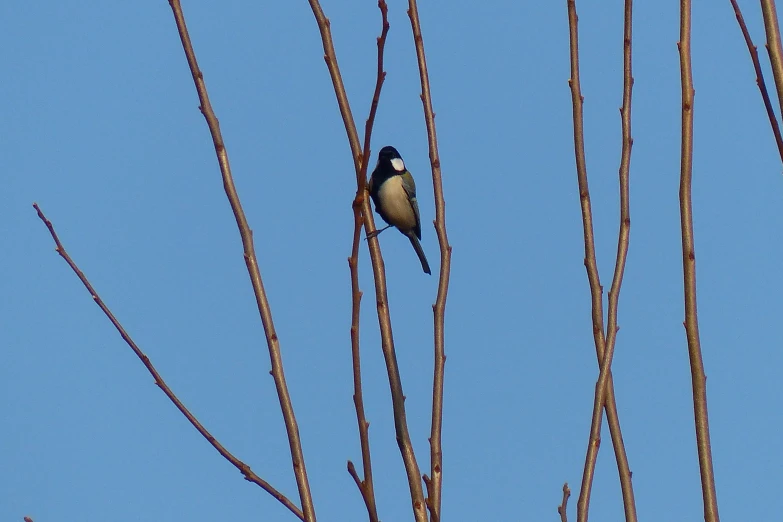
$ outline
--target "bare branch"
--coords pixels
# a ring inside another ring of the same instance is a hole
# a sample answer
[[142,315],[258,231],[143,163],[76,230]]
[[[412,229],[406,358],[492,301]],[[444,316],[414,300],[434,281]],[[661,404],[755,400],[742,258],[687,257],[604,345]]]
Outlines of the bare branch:
[[[608,297],[606,347],[597,386],[593,420],[597,418],[598,432],[593,435],[600,437],[601,405],[606,404],[606,391],[610,376],[612,358],[618,330],[618,303],[628,252],[631,220],[630,215],[630,163],[633,140],[631,133],[631,112],[632,92],[634,81],[632,71],[632,18],[633,9],[632,0],[625,0],[624,9],[623,54],[623,102],[620,110],[622,134],[621,156],[619,172],[620,213],[617,254],[613,278]],[[622,493],[626,522],[636,522],[637,516],[631,474],[624,448],[619,452],[615,451]],[[613,439],[623,440],[617,424],[617,434],[613,434]]]
[[783,48],[781,44],[781,39],[775,2],[774,0],[761,0],[761,7],[767,38],[767,49],[770,59],[772,71],[778,94],[779,107],[783,110]]
[[[387,370],[392,400],[393,413],[397,441],[405,468],[411,496],[412,506],[416,522],[427,522],[426,510],[420,472],[409,434],[404,404],[405,400],[394,345],[388,302],[385,269],[377,237],[371,237],[367,242],[372,264],[376,295],[376,306],[381,337],[381,345]],[[370,160],[362,155],[355,124],[337,62],[329,22],[324,13],[318,0],[308,0],[315,17],[321,35],[325,61],[330,74],[351,150],[356,171],[357,189],[366,186],[366,168],[363,173],[362,163]],[[360,196],[365,233],[375,230],[374,220],[366,193]]]
[[359,490],[363,493],[364,489],[362,481],[357,472],[355,466],[352,461],[348,460],[347,465],[347,470],[349,474],[353,479]]
[[367,509],[370,522],[378,522],[378,518],[373,481],[368,429],[369,425],[366,419],[363,401],[359,336],[361,292],[359,285],[358,266],[359,247],[364,219],[361,206],[366,196],[366,174],[369,163],[371,136],[385,74],[383,66],[384,47],[389,29],[387,5],[384,0],[380,0],[378,4],[382,19],[382,27],[381,34],[377,41],[378,50],[376,84],[366,125],[360,173],[357,177],[357,192],[352,206],[354,215],[354,229],[351,254],[349,261],[352,295],[351,345],[354,391],[353,399],[355,406],[360,439],[364,480],[360,480],[352,462],[348,461],[348,470],[354,478],[361,493]]
[[569,488],[567,483],[564,483],[563,488],[563,494],[562,501],[557,510],[560,516],[561,522],[568,522],[567,517],[567,504],[569,497],[570,499],[571,492]]
[[354,481],[361,494],[367,508],[370,522],[379,522],[376,510],[374,491],[367,488],[366,485],[366,481],[361,480],[352,461],[347,461],[347,469]]
[[[567,0],[569,28],[571,76],[569,81],[572,97],[575,157],[582,215],[585,250],[585,263],[591,295],[593,334],[597,357],[601,371],[596,388],[596,399],[600,409],[594,411],[590,437],[577,507],[577,522],[587,522],[591,491],[598,451],[600,445],[601,403],[605,409],[620,476],[631,478],[617,411],[610,365],[611,353],[604,364],[607,345],[604,331],[602,290],[597,266],[590,197],[585,158],[583,108],[579,71],[578,28],[578,17],[576,11],[575,0]],[[627,488],[629,481],[621,480],[626,516],[629,521],[636,519],[632,491]],[[622,237],[624,226],[621,218],[619,247],[624,244]],[[630,20],[630,12],[626,4],[626,22]],[[624,76],[631,78],[629,67]],[[630,127],[628,127],[628,138],[630,138]],[[627,61],[630,67],[630,53]],[[618,247],[618,256],[622,251]],[[617,259],[625,259],[623,255]]]
[[763,101],[772,129],[781,159],[783,162],[783,139],[777,119],[769,95],[761,67],[756,46],[753,43],[743,16],[736,0],[730,0],[736,16],[737,20],[750,54],[756,76],[756,82],[761,94]]
[[244,258],[253,288],[265,333],[275,385],[285,424],[294,472],[305,518],[309,522],[316,520],[298,427],[284,374],[279,342],[275,329],[270,307],[263,284],[254,248],[252,231],[247,221],[236,190],[230,168],[229,161],[217,118],[211,106],[203,76],[199,68],[188,32],[179,0],[169,0],[179,34],[200,102],[200,109],[210,130],[222,176],[224,188],[235,218],[240,234],[244,251]]
[[318,0],[308,0],[316,20],[321,35],[324,52],[324,59],[328,68],[337,99],[339,109],[343,120],[352,154],[357,177],[357,184],[366,182],[358,178],[361,172],[362,152],[357,131],[337,61],[331,34],[330,23],[323,11]]
[[433,308],[434,332],[434,367],[432,412],[430,441],[431,474],[425,480],[428,492],[427,505],[431,515],[432,522],[439,522],[441,509],[442,479],[442,427],[445,362],[445,308],[449,285],[452,248],[448,241],[445,218],[445,206],[435,121],[421,27],[416,0],[409,0],[408,14],[411,22],[420,76],[424,116],[428,137],[428,143],[433,183],[436,217],[434,224],[440,248],[440,268],[438,292]]
[[153,378],[156,384],[176,407],[208,442],[227,460],[241,472],[245,479],[261,487],[279,501],[301,520],[305,520],[303,513],[289,499],[252,471],[248,465],[238,459],[223,446],[196,418],[184,405],[168,386],[148,358],[133,340],[100,297],[87,278],[68,254],[55,231],[52,223],[46,217],[36,203],[32,204],[39,217],[46,226],[55,243],[57,252],[67,263],[83,284],[95,302],[117,330],[122,338],[144,365]]
[[699,464],[702,486],[705,522],[718,522],[719,518],[710,444],[706,389],[706,378],[702,358],[698,326],[696,290],[696,272],[692,204],[693,128],[693,114],[694,94],[691,58],[691,0],[680,0],[680,40],[678,44],[680,59],[682,94],[681,164],[679,197],[680,202],[685,308],[685,324],[691,370],[696,434]]
[[382,19],[382,27],[381,34],[377,40],[377,62],[376,83],[367,120],[365,124],[365,131],[362,156],[361,168],[357,177],[357,195],[363,192],[366,185],[367,174],[370,158],[370,150],[372,133],[383,84],[385,80],[386,73],[384,70],[384,52],[386,40],[390,26],[388,20],[388,7],[385,0],[379,0],[378,5]]
[[[585,250],[585,263],[591,294],[593,333],[600,366],[604,358],[605,348],[602,291],[596,260],[591,206],[587,176],[584,145],[583,102],[579,72],[578,35],[578,19],[576,11],[575,0],[567,0],[569,26],[571,75],[569,80],[572,96],[574,131],[575,157],[582,215]],[[577,507],[577,522],[586,522],[594,472],[600,440],[600,430],[599,437],[594,437],[591,426],[591,437],[588,448]]]

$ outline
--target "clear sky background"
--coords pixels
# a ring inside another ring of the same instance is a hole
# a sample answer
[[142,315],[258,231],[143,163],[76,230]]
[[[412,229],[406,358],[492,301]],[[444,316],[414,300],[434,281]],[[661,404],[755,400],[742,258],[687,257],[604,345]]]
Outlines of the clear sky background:
[[[262,329],[211,143],[167,1],[150,2],[2,2],[0,12],[2,190],[0,194],[0,312],[2,449],[0,453],[0,520],[70,521],[233,520],[291,521],[295,517],[221,458],[172,406],[55,252],[51,239],[30,205],[36,200],[54,223],[71,255],[182,400],[225,446],[294,500],[296,489]],[[563,481],[579,489],[597,375],[573,153],[566,2],[434,2],[420,4],[440,144],[449,236],[454,249],[447,315],[443,520],[457,521],[556,520]],[[360,456],[351,386],[349,256],[355,183],[351,158],[310,7],[301,2],[185,1],[186,20],[224,136],[239,192],[251,225],[281,344],[319,521],[367,520],[363,503],[344,465]],[[694,3],[693,40],[695,99],[694,207],[700,320],[720,513],[724,521],[768,519],[782,477],[783,385],[782,167],[729,0]],[[693,521],[703,518],[683,314],[678,202],[680,103],[677,2],[638,2],[635,9],[631,244],[621,302],[614,380],[641,520]],[[579,1],[587,155],[601,281],[608,290],[616,249],[620,139],[622,2]],[[380,237],[386,264],[391,310],[412,438],[423,470],[427,468],[432,369],[432,310],[438,278],[424,275],[406,238],[391,230]],[[435,272],[439,266],[427,145],[407,2],[391,1],[386,78],[372,148],[396,145],[417,180],[425,249]],[[394,438],[388,383],[381,354],[369,260],[363,243],[361,265],[364,381],[380,517],[386,522],[412,519],[403,465]],[[375,1],[324,1],[356,123],[363,128],[374,82],[379,15]],[[592,520],[622,520],[621,491],[606,429],[593,492]],[[756,2],[742,3],[756,44],[763,45],[763,29]]]

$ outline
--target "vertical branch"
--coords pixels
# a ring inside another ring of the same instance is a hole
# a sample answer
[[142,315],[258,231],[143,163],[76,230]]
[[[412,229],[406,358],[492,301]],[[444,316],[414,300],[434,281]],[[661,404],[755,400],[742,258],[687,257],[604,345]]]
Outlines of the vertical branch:
[[564,483],[563,488],[563,495],[561,504],[559,505],[557,509],[560,516],[561,522],[568,522],[567,515],[567,502],[570,497],[571,493],[570,489],[567,483]]
[[783,111],[783,49],[781,45],[781,39],[776,10],[776,6],[774,0],[761,0],[761,7],[767,38],[767,47],[778,95],[779,105]]
[[352,306],[352,319],[350,331],[354,390],[353,399],[356,411],[360,442],[364,480],[360,479],[355,469],[353,462],[348,461],[348,471],[356,483],[367,509],[370,522],[378,522],[378,517],[374,490],[369,439],[369,423],[366,419],[364,408],[362,388],[359,334],[360,305],[362,294],[359,286],[358,271],[358,262],[359,246],[363,221],[361,206],[361,199],[364,195],[357,192],[356,198],[353,205],[354,219],[354,231],[351,256],[348,260],[351,280]]
[[[606,347],[599,377],[599,385],[596,393],[601,393],[601,403],[605,405],[607,395],[606,391],[611,379],[611,360],[616,341],[618,316],[618,303],[628,252],[631,220],[630,215],[630,163],[633,140],[631,133],[631,113],[632,93],[634,81],[632,70],[632,46],[633,0],[625,0],[624,9],[623,52],[623,98],[621,110],[621,132],[622,136],[621,155],[619,170],[620,218],[617,252],[614,275],[608,296]],[[621,449],[615,443],[615,450],[626,521],[635,522],[637,518],[631,473],[619,430],[619,422],[615,425],[617,432],[612,432],[613,440],[619,440]],[[599,432],[596,434],[600,437],[600,420],[601,413],[599,409],[598,414]],[[610,419],[610,430],[614,429]]]
[[284,375],[282,359],[278,337],[275,330],[270,307],[264,288],[253,244],[253,234],[245,217],[233,179],[226,150],[217,118],[211,106],[202,73],[199,68],[188,32],[179,0],[169,0],[183,47],[199,98],[201,111],[207,123],[214,145],[223,181],[224,188],[235,218],[240,234],[244,251],[244,258],[253,288],[264,329],[272,368],[271,373],[273,377],[284,420],[288,438],[294,473],[305,518],[308,522],[314,522],[316,518],[308,480],[298,427]]
[[600,359],[603,359],[603,353],[605,342],[603,331],[603,314],[602,291],[596,261],[591,204],[586,169],[584,138],[583,109],[584,98],[581,93],[579,70],[578,37],[578,19],[575,6],[575,0],[567,0],[570,35],[570,49],[571,77],[568,82],[571,89],[573,110],[575,157],[583,226],[583,237],[585,245],[585,256],[584,263],[586,267],[591,294],[593,329],[595,344],[600,347]]
[[[569,81],[572,97],[572,111],[573,115],[575,158],[583,226],[583,235],[585,247],[584,263],[586,268],[591,295],[593,333],[599,364],[603,361],[605,350],[602,291],[596,260],[590,196],[586,168],[584,140],[583,105],[584,99],[581,92],[579,68],[578,33],[578,17],[576,11],[575,0],[567,0],[569,29],[571,77]],[[586,522],[594,472],[601,435],[594,437],[592,428],[577,506],[577,522]]]
[[[626,519],[630,521],[636,521],[635,506],[630,481],[630,472],[619,422],[610,366],[616,331],[616,307],[610,351],[607,358],[607,341],[604,335],[602,290],[597,266],[590,197],[585,158],[583,108],[579,69],[578,28],[578,17],[576,11],[575,0],[567,0],[569,28],[571,77],[569,81],[572,97],[572,106],[574,129],[574,148],[582,218],[585,249],[585,263],[591,295],[593,333],[596,353],[601,370],[596,390],[590,437],[577,507],[577,522],[587,522],[590,497],[598,451],[600,445],[601,405],[605,409],[621,482]],[[613,284],[615,298],[619,295],[630,223],[627,212],[628,208],[626,198],[625,215],[622,210],[624,189],[627,197],[627,170],[623,176],[623,162],[630,163],[630,90],[632,83],[630,64],[630,36],[631,6],[626,2],[624,40],[624,67],[623,136],[623,155],[621,159],[621,221],[618,242],[618,257]],[[624,176],[626,185],[623,189]],[[611,302],[616,306],[616,299]],[[627,128],[625,122],[627,116]]]
[[408,14],[411,22],[418,63],[422,93],[421,97],[428,138],[429,155],[433,182],[436,218],[434,223],[438,239],[441,257],[438,292],[433,308],[434,320],[434,367],[432,412],[430,441],[431,455],[431,472],[429,477],[425,477],[428,493],[427,503],[433,522],[440,521],[442,482],[442,448],[441,443],[445,357],[445,308],[448,291],[452,249],[448,241],[445,218],[445,202],[443,194],[442,179],[435,123],[435,114],[433,109],[425,54],[416,0],[409,0]]
[[[376,306],[381,337],[381,345],[387,370],[391,394],[396,437],[405,468],[410,490],[412,506],[416,522],[426,522],[427,518],[423,491],[419,469],[409,434],[404,404],[405,400],[394,345],[389,309],[384,265],[377,236],[367,240],[372,265],[376,295]],[[366,172],[362,174],[362,162],[369,160],[363,158],[355,125],[337,62],[332,39],[329,20],[325,16],[318,0],[308,0],[317,22],[321,36],[325,60],[331,77],[337,100],[346,130],[355,166],[357,179],[357,187],[366,186]],[[365,233],[376,229],[368,198],[362,194],[361,208],[364,219]]]
[[753,43],[739,6],[736,0],[730,0],[736,16],[737,20],[750,54],[756,76],[756,82],[761,94],[762,98],[772,129],[781,159],[783,162],[783,140],[780,129],[769,95],[766,85],[758,56],[757,48]]
[[354,214],[354,230],[351,255],[349,259],[352,293],[352,310],[351,343],[355,407],[359,432],[364,480],[360,480],[352,462],[348,461],[348,469],[357,484],[366,506],[370,522],[378,522],[378,517],[374,489],[368,431],[369,425],[365,417],[362,388],[359,335],[361,291],[359,287],[358,270],[359,247],[364,219],[362,211],[362,203],[365,198],[366,175],[369,163],[371,136],[385,74],[383,63],[384,49],[389,28],[388,17],[388,7],[384,0],[379,0],[378,4],[382,18],[382,30],[377,42],[378,51],[376,84],[366,125],[360,173],[357,179],[357,192],[352,206]]
[[699,464],[702,487],[705,522],[718,522],[719,518],[710,444],[706,389],[706,377],[703,364],[698,326],[696,290],[696,272],[692,204],[693,126],[693,112],[694,94],[691,58],[691,0],[680,0],[680,40],[678,44],[680,63],[682,91],[681,165],[679,198],[680,202],[685,305],[685,324],[691,370],[696,434]]

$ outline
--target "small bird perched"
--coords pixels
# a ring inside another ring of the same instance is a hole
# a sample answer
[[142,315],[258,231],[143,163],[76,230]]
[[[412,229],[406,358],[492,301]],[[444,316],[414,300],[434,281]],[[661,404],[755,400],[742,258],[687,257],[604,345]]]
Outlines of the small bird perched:
[[408,237],[419,258],[424,272],[431,275],[430,268],[420,242],[421,236],[421,226],[414,179],[407,169],[398,151],[393,146],[385,146],[379,152],[378,161],[369,181],[368,189],[374,203],[376,211],[388,225],[383,228],[368,234],[368,238],[374,237],[384,230],[393,226]]

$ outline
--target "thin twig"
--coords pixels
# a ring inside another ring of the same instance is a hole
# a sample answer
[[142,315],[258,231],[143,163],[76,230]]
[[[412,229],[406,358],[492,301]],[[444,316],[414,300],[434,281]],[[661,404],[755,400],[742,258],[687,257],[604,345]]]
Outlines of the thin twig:
[[[376,298],[376,306],[381,337],[381,345],[387,370],[391,394],[396,437],[404,465],[409,486],[413,511],[416,522],[427,522],[427,516],[420,472],[408,430],[404,404],[405,400],[394,345],[388,302],[385,269],[377,237],[371,237],[367,242],[374,275]],[[321,35],[325,61],[330,74],[351,150],[357,177],[357,187],[364,186],[366,174],[362,174],[362,163],[363,159],[355,124],[342,80],[337,61],[330,29],[330,23],[323,11],[318,0],[308,0],[317,23]],[[362,199],[362,212],[364,219],[365,234],[375,230],[374,221],[368,199],[365,195]]]
[[363,400],[359,336],[361,292],[359,285],[358,264],[361,233],[364,222],[362,211],[362,203],[366,196],[366,174],[369,164],[371,136],[385,74],[383,66],[384,47],[389,29],[387,5],[384,0],[379,0],[378,5],[382,18],[382,30],[377,42],[377,69],[376,84],[366,125],[360,174],[357,178],[357,192],[352,206],[354,215],[354,229],[351,254],[349,260],[352,294],[351,346],[354,390],[353,398],[355,406],[360,439],[364,480],[360,480],[352,462],[348,461],[348,470],[356,482],[366,506],[370,522],[379,522],[374,491],[368,429],[369,425],[366,419]]
[[694,92],[691,59],[691,0],[680,0],[680,40],[678,44],[680,63],[682,94],[681,164],[679,197],[680,203],[682,243],[685,310],[685,326],[691,370],[696,434],[699,466],[702,486],[705,522],[719,522],[719,517],[711,451],[707,408],[706,379],[702,357],[698,325],[696,283],[696,273],[692,202],[693,132],[693,117]]
[[200,109],[206,121],[214,144],[226,194],[232,209],[240,234],[243,246],[245,263],[250,277],[264,329],[272,368],[271,373],[273,377],[286,428],[294,473],[305,518],[308,522],[314,522],[316,518],[302,449],[300,436],[291,400],[285,379],[279,341],[274,325],[270,306],[264,288],[254,248],[252,231],[247,221],[236,190],[230,168],[229,161],[217,118],[210,103],[202,72],[199,68],[188,32],[179,0],[169,0],[179,34],[200,102]]
[[363,495],[364,492],[363,483],[356,470],[355,466],[351,460],[347,460],[347,470],[349,474],[353,479],[358,488]]
[[96,303],[135,354],[139,358],[153,378],[155,383],[175,406],[197,430],[219,453],[242,473],[245,479],[261,487],[279,501],[301,520],[305,520],[303,512],[281,493],[253,472],[248,465],[238,459],[223,446],[194,416],[168,386],[148,358],[133,340],[100,297],[85,275],[71,258],[62,244],[51,222],[46,217],[35,202],[33,205],[39,217],[46,226],[56,245],[56,252],[63,258],[80,280]]
[[[581,91],[579,71],[578,22],[575,0],[567,0],[569,28],[571,75],[568,83],[571,89],[574,130],[574,149],[582,215],[585,256],[584,260],[591,294],[591,304],[594,342],[599,365],[603,367],[606,345],[604,331],[602,290],[597,266],[590,197],[585,158],[583,110],[583,98]],[[631,477],[619,422],[611,372],[608,367],[605,372],[605,381],[603,401],[620,476]],[[590,496],[600,440],[600,424],[596,433],[591,432],[577,507],[577,522],[587,522]],[[623,496],[627,516],[629,512],[628,493],[623,485]],[[635,507],[631,512],[635,513]]]
[[781,135],[780,127],[771,102],[758,56],[757,48],[753,43],[743,16],[736,0],[730,0],[739,25],[750,54],[756,76],[756,82],[761,94],[763,101],[772,129],[782,162],[783,160],[783,138]]
[[359,179],[362,159],[362,150],[357,131],[337,61],[331,33],[330,22],[324,13],[318,0],[308,0],[316,20],[321,35],[325,61],[331,78],[337,99],[338,105],[347,135],[357,177],[357,184],[366,182]]
[[[621,110],[621,130],[622,134],[621,157],[619,170],[620,220],[616,261],[614,274],[608,297],[606,345],[597,387],[596,399],[601,395],[600,401],[596,400],[595,409],[598,419],[598,431],[595,435],[600,437],[601,406],[606,401],[606,387],[609,380],[612,358],[618,330],[618,303],[628,252],[631,220],[630,215],[630,163],[633,140],[631,133],[631,105],[634,80],[632,72],[632,35],[633,9],[632,0],[625,0],[624,7],[623,52],[623,100]],[[616,457],[626,520],[628,522],[636,522],[637,516],[631,474],[624,449]]]
[[429,157],[431,165],[436,215],[434,223],[440,250],[440,263],[439,284],[436,300],[433,306],[434,334],[434,363],[433,392],[430,443],[431,471],[429,477],[425,477],[428,493],[427,504],[433,522],[440,521],[442,486],[442,427],[445,360],[445,309],[449,285],[452,248],[448,241],[446,226],[445,204],[435,122],[435,114],[433,110],[428,73],[420,22],[416,0],[409,0],[408,13],[411,23],[420,76],[422,105],[428,137]]
[[[585,250],[585,264],[591,293],[593,333],[600,366],[602,364],[605,352],[602,291],[596,260],[591,206],[586,169],[584,146],[583,105],[584,98],[581,94],[579,70],[578,37],[578,19],[574,0],[567,0],[569,26],[570,44],[571,77],[569,80],[572,96],[576,169],[580,194]],[[601,437],[592,437],[592,428],[577,506],[577,522],[586,522],[596,460]]]
[[558,506],[557,510],[560,516],[561,522],[568,522],[567,515],[567,502],[570,497],[571,493],[567,483],[564,483],[563,488],[563,495],[561,504]]
[[783,48],[781,44],[781,38],[775,2],[774,0],[761,0],[761,7],[767,39],[766,45],[770,60],[778,95],[779,106],[783,112]]
[[361,195],[364,196],[367,174],[370,158],[370,151],[372,132],[382,89],[386,74],[384,70],[384,53],[385,45],[389,29],[388,14],[388,7],[385,0],[379,0],[378,5],[382,18],[382,29],[381,34],[377,39],[377,60],[376,83],[372,98],[370,110],[365,125],[365,129],[361,167],[357,177],[357,196]]

